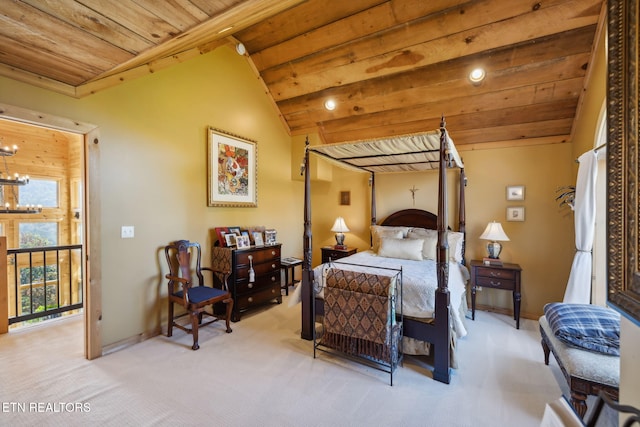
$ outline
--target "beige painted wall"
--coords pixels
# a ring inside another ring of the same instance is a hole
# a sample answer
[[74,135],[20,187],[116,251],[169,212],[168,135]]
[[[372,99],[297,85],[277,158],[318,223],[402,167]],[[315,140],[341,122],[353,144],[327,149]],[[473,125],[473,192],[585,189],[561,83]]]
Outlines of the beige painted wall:
[[[291,140],[246,60],[225,46],[213,52],[179,65],[79,100],[72,99],[0,77],[0,102],[96,124],[101,132],[102,213],[102,250],[103,346],[136,336],[154,333],[167,323],[161,320],[166,316],[164,275],[166,270],[160,248],[169,241],[184,238],[202,242],[207,262],[211,243],[210,230],[216,226],[238,226],[264,225],[278,230],[278,240],[283,243],[283,256],[302,254],[302,184],[291,180],[290,170],[276,166],[290,163]],[[206,207],[206,138],[208,125],[223,129],[258,141],[258,208],[230,208]],[[135,239],[120,239],[121,225],[135,225]]]

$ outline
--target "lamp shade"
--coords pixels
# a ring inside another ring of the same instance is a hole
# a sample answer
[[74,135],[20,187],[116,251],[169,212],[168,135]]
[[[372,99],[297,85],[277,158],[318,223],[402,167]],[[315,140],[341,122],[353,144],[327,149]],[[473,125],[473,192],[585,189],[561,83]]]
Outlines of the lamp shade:
[[343,218],[341,217],[337,217],[335,221],[331,230],[331,231],[339,233],[348,232],[350,231],[347,226]]
[[508,241],[510,240],[504,231],[501,224],[494,221],[489,223],[484,231],[480,237],[480,239],[486,240],[497,241]]

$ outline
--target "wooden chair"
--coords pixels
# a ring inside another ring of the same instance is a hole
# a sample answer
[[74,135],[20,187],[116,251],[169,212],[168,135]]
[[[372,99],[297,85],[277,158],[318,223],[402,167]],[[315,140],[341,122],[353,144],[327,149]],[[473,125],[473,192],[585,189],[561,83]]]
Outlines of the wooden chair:
[[[233,300],[227,286],[227,279],[230,272],[215,271],[211,268],[201,267],[201,248],[198,243],[185,240],[179,240],[165,246],[165,254],[170,273],[165,276],[168,280],[168,300],[169,308],[168,312],[169,320],[167,337],[171,337],[174,325],[179,328],[193,335],[193,350],[197,350],[199,346],[198,341],[198,328],[217,321],[224,317],[226,321],[226,332],[231,334],[230,321],[233,305]],[[214,287],[205,286],[202,271],[211,271]],[[176,322],[176,319],[186,315],[190,317],[191,327],[184,326]],[[214,304],[223,304],[227,307],[224,316],[217,314],[214,308]],[[174,317],[174,304],[180,304],[187,312]],[[202,320],[204,315],[212,317],[214,319],[202,324]],[[206,306],[211,306],[211,312],[206,311]],[[197,284],[192,283],[197,279]],[[191,274],[196,273],[194,278]]]

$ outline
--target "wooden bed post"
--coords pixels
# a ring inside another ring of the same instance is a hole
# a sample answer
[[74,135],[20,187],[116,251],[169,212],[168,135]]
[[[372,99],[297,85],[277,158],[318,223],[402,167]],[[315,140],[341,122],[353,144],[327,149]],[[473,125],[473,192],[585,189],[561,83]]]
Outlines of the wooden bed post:
[[448,288],[449,262],[447,230],[448,224],[447,193],[447,166],[448,146],[445,119],[443,115],[440,126],[440,153],[439,176],[438,215],[437,225],[438,231],[437,274],[438,285],[435,297],[435,326],[437,330],[436,337],[433,343],[434,347],[434,369],[433,376],[435,380],[448,384],[450,380],[450,346],[449,305],[450,294]]
[[461,168],[460,171],[459,194],[459,232],[463,233],[463,239],[462,256],[463,262],[466,266],[465,256],[466,250],[466,214],[465,189],[467,181],[464,168]]
[[314,327],[313,308],[314,301],[313,284],[313,272],[311,268],[312,252],[311,210],[311,195],[309,165],[309,150],[308,152],[309,141],[308,136],[305,141],[304,172],[305,181],[304,206],[304,222],[303,245],[303,255],[301,291],[302,313],[301,338],[308,340],[312,340]]
[[[370,209],[371,217],[371,221],[370,225],[372,226],[376,225],[377,221],[376,206],[375,183],[375,173],[371,172],[370,180],[371,190],[371,205]],[[370,232],[370,245],[373,246],[373,236]]]

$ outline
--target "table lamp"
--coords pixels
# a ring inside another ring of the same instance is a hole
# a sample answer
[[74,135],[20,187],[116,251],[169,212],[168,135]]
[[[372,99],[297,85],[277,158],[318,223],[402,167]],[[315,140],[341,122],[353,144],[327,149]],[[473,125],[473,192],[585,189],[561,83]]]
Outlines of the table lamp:
[[344,232],[348,232],[350,231],[346,225],[345,221],[342,217],[338,217],[335,221],[331,230],[336,233],[335,238],[337,243],[335,246],[336,249],[345,249],[347,245],[344,245]]
[[494,221],[489,223],[484,231],[480,237],[480,239],[487,240],[491,241],[487,245],[488,257],[494,259],[499,259],[499,255],[503,246],[498,241],[508,241],[510,240],[504,231],[500,223]]

